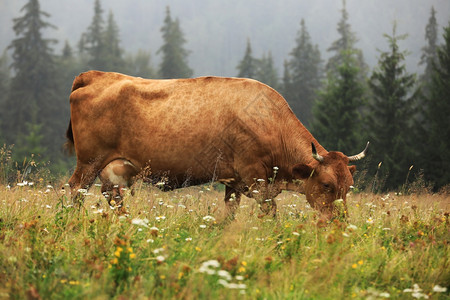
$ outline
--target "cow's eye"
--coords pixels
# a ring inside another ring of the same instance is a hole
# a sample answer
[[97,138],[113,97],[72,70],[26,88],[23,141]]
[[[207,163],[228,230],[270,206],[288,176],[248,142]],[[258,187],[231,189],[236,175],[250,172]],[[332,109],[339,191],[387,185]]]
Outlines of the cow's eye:
[[323,188],[326,189],[330,189],[331,185],[328,183],[322,183]]

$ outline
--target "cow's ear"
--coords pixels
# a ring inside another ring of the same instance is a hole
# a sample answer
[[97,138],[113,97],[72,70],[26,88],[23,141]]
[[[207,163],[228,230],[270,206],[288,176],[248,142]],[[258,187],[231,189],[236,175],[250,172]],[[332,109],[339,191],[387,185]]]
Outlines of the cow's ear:
[[349,170],[352,175],[354,174],[356,170],[356,166],[354,165],[350,166],[348,166]]
[[296,179],[306,179],[310,177],[313,174],[314,168],[307,164],[296,164],[298,165],[294,165],[292,169],[293,177]]

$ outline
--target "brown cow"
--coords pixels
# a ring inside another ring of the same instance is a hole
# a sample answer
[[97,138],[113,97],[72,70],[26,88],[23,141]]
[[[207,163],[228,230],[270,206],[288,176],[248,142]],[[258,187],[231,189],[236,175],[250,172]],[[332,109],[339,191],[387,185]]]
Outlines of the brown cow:
[[215,181],[226,184],[225,203],[232,213],[238,205],[242,194],[255,198],[260,201],[262,212],[276,214],[276,203],[271,200],[283,190],[292,190],[304,193],[311,206],[331,217],[336,199],[344,199],[353,181],[352,175],[357,167],[347,165],[364,157],[367,149],[357,155],[349,157],[340,152],[328,152],[320,145],[296,117],[283,97],[273,89],[255,80],[236,78],[204,77],[192,79],[150,80],[113,73],[89,71],[75,78],[70,96],[71,118],[67,132],[68,146],[75,149],[77,157],[77,167],[69,181],[75,201],[82,199],[78,189],[88,189],[99,173],[103,183],[102,191],[121,199],[120,189],[131,184],[133,179],[140,171],[150,167],[152,180],[162,180],[167,188],[175,188]]

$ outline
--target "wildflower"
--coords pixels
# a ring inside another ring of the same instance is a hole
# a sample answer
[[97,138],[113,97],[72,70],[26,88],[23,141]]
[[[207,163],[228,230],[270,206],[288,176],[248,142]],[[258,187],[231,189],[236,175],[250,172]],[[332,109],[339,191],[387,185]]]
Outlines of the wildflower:
[[204,217],[203,216],[203,220],[208,222],[211,221],[215,221],[215,218],[211,216],[208,215]]
[[236,275],[238,276],[235,276],[235,279],[239,281],[245,280],[244,279],[244,277],[240,275]]
[[130,259],[132,259],[136,258],[136,254],[135,253],[131,253],[129,256]]
[[352,224],[349,224],[347,227],[347,229],[354,230],[358,229],[356,228],[358,227]]
[[207,227],[206,225],[202,224],[198,226],[203,229]]
[[133,225],[142,226],[148,228],[148,226],[149,220],[146,218],[143,219],[135,218],[134,219],[133,218],[131,222]]
[[421,298],[427,299],[429,298],[428,295],[420,293],[422,292],[422,289],[417,285],[419,284],[414,284],[412,289],[410,288],[404,289],[403,292],[406,293],[411,293],[411,296],[414,298],[420,299]]
[[280,169],[276,166],[274,166],[273,169],[274,171],[278,171]]
[[251,192],[256,194],[260,192],[257,190],[254,190]]
[[156,257],[156,261],[159,263],[160,263],[164,262],[165,258],[164,256],[160,255]]
[[190,237],[186,238],[185,240],[189,242],[192,241],[192,238]]
[[195,249],[196,251],[201,252],[202,250],[200,247],[196,246]]
[[266,180],[262,179],[257,179],[258,182],[264,182]]
[[355,269],[357,268],[357,264],[355,262],[353,265],[352,263],[352,268]]
[[222,277],[226,280],[230,281],[232,278],[228,271],[224,270],[219,270],[217,273],[218,276]]
[[121,247],[117,247],[116,252],[115,250],[114,254],[116,257],[120,257],[121,253],[123,250]]
[[433,288],[433,292],[437,292],[441,293],[442,292],[446,292],[447,290],[447,288],[446,287],[442,287],[439,285],[435,285]]
[[368,218],[366,221],[366,223],[371,224],[375,223],[374,222],[372,218]]
[[210,260],[202,263],[201,267],[199,268],[199,272],[201,273],[205,273],[209,275],[213,275],[216,274],[215,268],[219,268],[220,267],[220,263],[216,260]]
[[165,220],[167,218],[164,216],[158,216],[155,218],[156,220],[157,221]]
[[297,232],[296,231],[292,232],[293,235],[297,236],[301,235]]
[[358,263],[359,265],[363,265],[363,260],[359,260]]

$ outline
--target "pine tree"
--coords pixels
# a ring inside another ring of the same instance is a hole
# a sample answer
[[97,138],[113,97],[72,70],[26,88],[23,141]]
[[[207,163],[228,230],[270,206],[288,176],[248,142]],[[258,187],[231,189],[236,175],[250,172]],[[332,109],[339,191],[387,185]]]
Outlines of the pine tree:
[[431,9],[431,14],[425,29],[425,38],[428,43],[428,45],[422,48],[422,54],[421,59],[419,65],[425,65],[425,69],[423,74],[420,79],[422,84],[422,92],[426,97],[429,93],[428,86],[431,81],[431,75],[433,71],[433,65],[436,61],[437,57],[437,50],[436,52],[437,45],[438,29],[437,27],[436,12],[433,6]]
[[334,55],[330,57],[327,63],[325,68],[327,73],[332,72],[338,73],[338,69],[343,63],[347,59],[344,57],[350,53],[354,56],[358,63],[358,68],[360,73],[358,76],[361,82],[365,82],[366,75],[367,71],[367,66],[364,61],[362,51],[354,47],[358,40],[355,33],[352,32],[350,24],[348,22],[349,15],[346,9],[346,2],[347,1],[343,0],[343,4],[342,15],[341,19],[338,24],[337,30],[340,36],[338,40],[334,41],[331,46],[326,50],[329,52],[334,52]]
[[58,87],[56,83],[56,64],[52,49],[50,45],[57,42],[55,40],[42,38],[42,31],[55,27],[42,19],[50,15],[40,10],[39,0],[29,0],[22,9],[24,16],[14,19],[14,28],[17,38],[13,40],[9,47],[12,51],[14,76],[11,80],[9,95],[1,113],[3,131],[7,143],[19,143],[23,140],[25,144],[17,146],[23,148],[29,146],[23,138],[29,135],[29,128],[42,126],[42,143],[48,146],[49,151],[56,151],[61,145],[56,145],[59,126],[55,126],[55,117],[63,104],[57,96]]
[[278,89],[279,82],[277,72],[274,66],[273,58],[271,52],[269,52],[267,56],[265,53],[261,59],[257,61],[257,68],[255,76],[255,79],[260,81],[268,85],[276,90]]
[[[0,58],[0,110],[5,108],[4,106],[7,100],[8,96],[8,92],[10,77],[8,65],[8,59],[6,50],[5,50]],[[2,119],[0,119],[0,147],[2,146],[5,141],[3,140],[3,136],[1,133],[2,124]]]
[[105,63],[104,70],[107,71],[123,72],[125,68],[125,62],[122,57],[123,51],[120,46],[119,31],[118,25],[116,23],[112,12],[111,10],[108,16],[107,25],[105,30],[103,34],[104,36],[104,52]]
[[162,78],[187,78],[193,75],[192,69],[188,66],[187,59],[189,52],[183,47],[186,41],[180,27],[179,19],[172,20],[169,6],[166,9],[166,16],[163,27],[161,29],[164,43],[158,51],[157,54],[162,53],[162,61],[159,70],[159,76]]
[[378,66],[372,73],[369,84],[373,94],[373,98],[369,105],[369,114],[366,123],[368,127],[369,140],[371,141],[372,165],[373,171],[379,162],[383,162],[380,171],[382,177],[386,178],[386,189],[396,188],[405,181],[408,170],[413,163],[415,142],[412,129],[415,116],[414,105],[418,92],[414,90],[415,76],[407,73],[404,62],[406,53],[399,50],[398,42],[406,37],[406,35],[397,36],[395,24],[392,36],[384,35],[389,43],[389,51],[381,53]]
[[88,64],[88,68],[92,69],[103,70],[105,69],[107,62],[105,57],[106,49],[105,51],[104,31],[105,23],[103,17],[103,10],[101,6],[100,0],[96,0],[94,6],[94,15],[91,23],[86,33],[83,33],[80,39],[79,45],[81,53],[85,52],[89,55]]
[[450,166],[450,108],[450,21],[448,25],[444,30],[443,38],[445,43],[437,48],[437,56],[436,63],[432,66],[429,101],[426,110],[426,116],[429,121],[429,126],[427,129],[428,140],[426,144],[426,149],[425,158],[426,156],[425,174],[426,178],[435,184],[436,189],[440,188],[450,183],[450,174],[447,167]]
[[[291,58],[285,68],[285,74],[283,92],[286,99],[297,116],[304,124],[308,124],[311,118],[314,99],[317,91],[320,87],[321,76],[321,63],[320,52],[317,45],[313,45],[304,21],[302,18],[300,25],[301,26],[296,41],[296,45],[290,54]],[[289,80],[285,76],[289,74]]]
[[313,108],[312,132],[325,148],[337,150],[347,153],[356,153],[364,143],[361,136],[361,117],[359,111],[363,104],[364,92],[364,86],[360,84],[358,78],[359,70],[354,56],[350,54],[343,56],[344,60],[337,70],[338,74],[332,73],[328,74],[327,84],[323,91],[320,92]]
[[257,70],[257,60],[253,57],[252,53],[252,49],[250,39],[248,39],[246,48],[245,53],[243,58],[239,63],[237,67],[239,71],[237,77],[248,78],[255,78],[255,77]]

